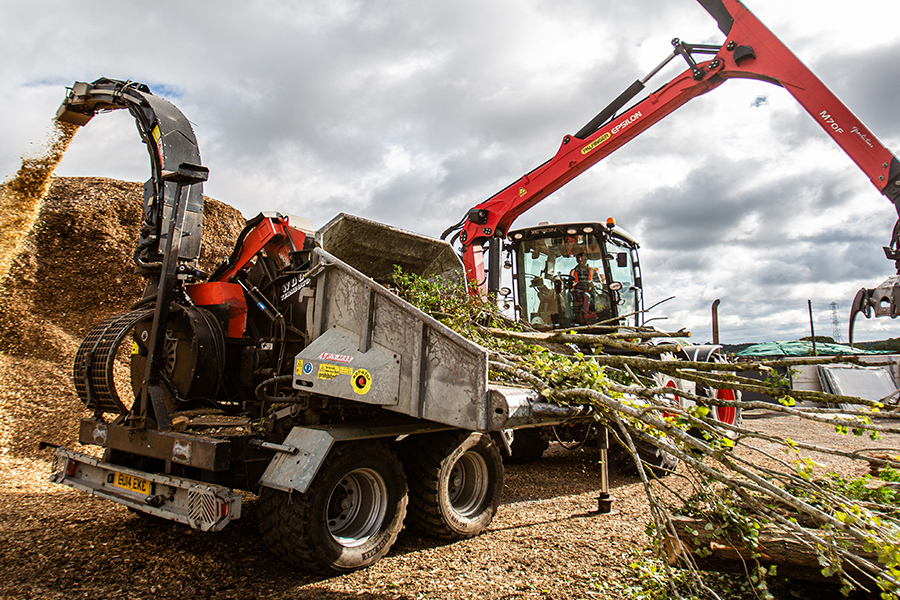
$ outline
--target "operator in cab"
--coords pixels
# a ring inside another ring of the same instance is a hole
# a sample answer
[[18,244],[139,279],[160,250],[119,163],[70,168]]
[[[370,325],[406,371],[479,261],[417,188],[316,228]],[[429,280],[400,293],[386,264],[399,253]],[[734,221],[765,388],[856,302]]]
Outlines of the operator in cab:
[[598,288],[602,289],[605,278],[598,268],[590,266],[585,252],[581,252],[576,255],[576,266],[570,271],[573,318],[575,322],[581,325],[591,324],[597,321],[601,294]]

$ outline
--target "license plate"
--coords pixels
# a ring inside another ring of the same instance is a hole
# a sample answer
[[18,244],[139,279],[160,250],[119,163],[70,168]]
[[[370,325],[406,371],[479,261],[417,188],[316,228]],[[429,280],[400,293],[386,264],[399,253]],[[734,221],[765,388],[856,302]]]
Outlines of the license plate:
[[141,494],[150,495],[152,492],[152,482],[123,473],[115,473],[113,484],[118,487]]

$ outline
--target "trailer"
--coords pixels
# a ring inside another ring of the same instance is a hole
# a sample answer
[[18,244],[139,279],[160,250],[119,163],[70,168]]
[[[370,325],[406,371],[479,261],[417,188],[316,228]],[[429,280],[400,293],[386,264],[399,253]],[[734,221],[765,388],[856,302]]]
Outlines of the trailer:
[[382,285],[394,263],[425,277],[462,277],[462,265],[449,244],[348,215],[340,215],[316,233],[304,219],[272,213],[249,219],[230,256],[209,275],[198,268],[203,205],[202,184],[206,177],[190,124],[179,110],[138,83],[104,79],[74,85],[58,113],[59,120],[84,125],[99,111],[126,108],[133,114],[151,156],[152,176],[145,186],[145,217],[135,256],[136,268],[148,280],[142,299],[127,312],[109,317],[88,332],[77,352],[72,374],[77,395],[93,415],[80,421],[79,443],[102,449],[102,456],[56,447],[51,470],[55,482],[116,503],[144,517],[178,522],[203,531],[219,531],[241,515],[244,492],[257,494],[261,536],[276,557],[306,569],[327,573],[352,571],[372,564],[387,554],[403,526],[427,536],[456,540],[477,535],[492,523],[503,489],[502,452],[510,439],[502,431],[590,417],[589,408],[548,406],[533,390],[493,385],[488,380],[488,352],[409,304]]

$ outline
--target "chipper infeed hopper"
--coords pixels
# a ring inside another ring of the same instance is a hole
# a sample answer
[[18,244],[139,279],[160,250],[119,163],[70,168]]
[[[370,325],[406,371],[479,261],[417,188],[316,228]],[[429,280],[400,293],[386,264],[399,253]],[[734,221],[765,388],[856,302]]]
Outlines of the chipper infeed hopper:
[[[315,291],[309,322],[311,343],[296,356],[293,383],[295,389],[381,406],[390,411],[454,427],[476,431],[495,431],[554,419],[571,418],[577,411],[539,403],[540,396],[530,390],[488,384],[488,362],[487,351],[404,301],[376,281],[389,281],[390,265],[401,264],[406,271],[428,276],[461,274],[461,263],[448,243],[348,215],[340,215],[319,231],[318,238],[330,252],[320,249],[314,250],[313,266],[303,284]],[[347,256],[366,270],[366,275],[336,257]],[[353,240],[366,239],[370,250],[363,252]]]

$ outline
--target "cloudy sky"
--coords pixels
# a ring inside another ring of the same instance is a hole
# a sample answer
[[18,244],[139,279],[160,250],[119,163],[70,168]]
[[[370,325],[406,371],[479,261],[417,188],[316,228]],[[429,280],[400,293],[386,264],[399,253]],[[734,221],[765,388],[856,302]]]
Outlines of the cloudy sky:
[[[14,175],[22,155],[37,152],[68,84],[105,77],[141,81],[176,104],[193,123],[210,176],[204,192],[240,209],[248,217],[271,210],[307,216],[316,228],[343,211],[435,236],[475,205],[551,157],[565,134],[575,132],[633,81],[645,75],[669,53],[673,36],[693,43],[722,43],[715,21],[693,0],[459,0],[445,3],[425,0],[296,2],[284,0],[113,2],[43,2],[7,1],[0,4],[0,70],[7,89],[0,97],[0,176]],[[653,315],[669,317],[659,327],[693,329],[696,342],[710,339],[710,304],[719,297],[721,340],[728,343],[796,338],[809,333],[807,300],[812,300],[817,334],[832,335],[832,304],[836,302],[844,341],[850,302],[860,286],[874,287],[894,271],[882,253],[896,216],[891,205],[783,89],[759,82],[733,81],[687,105],[519,219],[517,227],[549,221],[605,219],[609,214],[641,241],[647,304],[676,295]],[[900,37],[900,4],[895,0],[746,0],[751,9],[891,148],[900,148]],[[97,117],[78,134],[56,174],[146,180],[150,165],[129,114],[119,111]],[[900,337],[900,322],[857,319],[857,340]],[[681,63],[666,70],[648,86],[656,89],[683,69]]]

